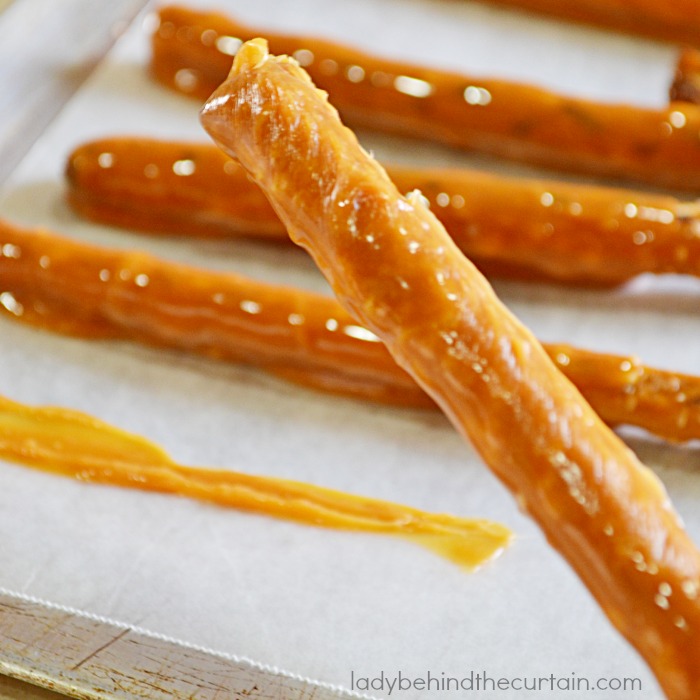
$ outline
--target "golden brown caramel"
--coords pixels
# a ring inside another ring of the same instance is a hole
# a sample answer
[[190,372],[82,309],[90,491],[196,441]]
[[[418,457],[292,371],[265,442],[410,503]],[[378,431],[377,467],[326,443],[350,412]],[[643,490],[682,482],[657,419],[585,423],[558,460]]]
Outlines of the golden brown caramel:
[[560,372],[531,333],[502,305],[484,278],[460,252],[419,197],[403,198],[381,167],[361,147],[305,73],[294,61],[270,56],[262,39],[244,43],[237,54],[229,77],[202,110],[202,124],[218,144],[239,161],[264,190],[295,241],[309,250],[347,310],[381,338],[397,361],[416,378],[541,527],[552,545],[568,560],[612,622],[649,663],[667,694],[677,700],[693,700],[700,695],[700,556],[671,505],[662,484],[601,421],[571,383]]
[[626,33],[683,44],[700,45],[700,2],[696,0],[668,0],[664,2],[657,0],[578,0],[574,2],[563,0],[481,0],[490,4],[501,5],[532,11],[570,21],[579,22]]
[[681,53],[677,64],[673,82],[670,91],[671,101],[686,102],[693,104],[700,104],[700,51],[696,49],[685,49]]
[[[504,178],[468,170],[425,169],[391,166],[386,170],[401,192],[419,189],[461,250],[484,272],[512,276],[528,280],[543,280],[591,285],[610,285],[623,282],[643,272],[700,274],[700,205],[671,197],[627,190],[545,181]],[[91,142],[77,148],[67,160],[68,198],[75,210],[94,221],[152,232],[212,237],[244,235],[287,241],[289,236],[262,193],[239,166],[212,145],[167,142],[144,138],[111,138]]]
[[[160,10],[161,21],[153,36],[152,74],[162,83],[203,100],[225,79],[231,60],[242,40],[266,35],[274,53],[294,56],[308,71],[317,85],[329,93],[331,102],[351,124],[433,141],[558,170],[618,178],[694,192],[700,191],[700,150],[697,136],[700,129],[700,107],[683,103],[671,104],[668,108],[656,109],[600,103],[564,96],[537,87],[500,80],[481,78],[388,60],[317,38],[290,36],[245,27],[222,15],[198,12],[180,7],[166,7]],[[680,114],[684,124],[678,127],[679,118],[671,115]]]
[[[145,254],[111,250],[84,244],[41,231],[25,231],[0,221],[0,311],[12,318],[57,332],[89,338],[123,338],[193,352],[221,360],[254,364],[284,379],[329,392],[403,406],[434,407],[433,402],[393,360],[374,334],[356,322],[335,300],[305,291],[267,284],[235,275],[215,273],[162,261]],[[643,366],[637,358],[595,353],[563,345],[548,345],[546,351],[610,425],[633,424],[672,441],[700,438],[700,378]]]
[[55,407],[29,407],[0,397],[0,458],[83,481],[180,495],[214,503],[218,505],[328,528],[395,535],[408,538],[469,569],[474,569],[498,555],[511,542],[511,533],[505,526],[485,520],[459,518],[448,514],[433,514],[389,502],[357,496],[304,483],[276,478],[255,476],[231,471],[186,467],[173,462],[161,449],[141,437],[127,433],[83,413]]

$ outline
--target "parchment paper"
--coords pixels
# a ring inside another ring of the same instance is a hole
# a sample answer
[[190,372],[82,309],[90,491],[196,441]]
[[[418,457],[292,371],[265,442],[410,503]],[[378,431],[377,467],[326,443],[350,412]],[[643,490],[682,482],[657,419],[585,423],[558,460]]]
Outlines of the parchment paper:
[[[613,630],[581,584],[470,449],[439,414],[379,407],[313,393],[267,377],[260,372],[117,342],[88,342],[51,335],[0,318],[0,393],[26,403],[71,406],[154,440],[181,462],[283,476],[441,511],[499,519],[517,531],[517,541],[499,560],[472,576],[420,547],[390,538],[331,532],[238,513],[182,499],[82,484],[0,462],[0,587],[95,613],[195,644],[248,657],[324,681],[350,686],[353,680],[401,674],[410,677],[535,677],[640,678],[644,688],[633,697],[651,700],[662,696],[642,661]],[[252,25],[328,36],[383,54],[471,72],[530,80],[575,94],[662,105],[674,57],[670,48],[500,11],[459,0],[258,0],[248,3],[219,0],[218,6]],[[196,122],[198,104],[153,84],[147,74],[148,44],[142,18],[135,24],[40,139],[4,188],[0,215],[23,225],[47,225],[58,232],[112,246],[139,247],[169,258],[321,290],[326,287],[303,252],[236,241],[215,243],[151,238],[81,222],[63,203],[62,169],[70,148],[89,138],[123,133],[206,139]],[[544,340],[562,340],[594,349],[636,353],[650,364],[699,373],[700,287],[696,279],[642,277],[624,289],[602,292],[496,283],[503,300]],[[700,458],[694,446],[672,447],[628,431],[629,444],[661,475],[692,533],[700,540]],[[362,141],[384,160],[504,167],[442,149],[362,133]],[[462,695],[466,697],[589,697],[590,692],[524,692],[496,690]],[[392,697],[429,698],[457,696],[456,691],[394,691]],[[598,691],[594,697],[632,697]]]

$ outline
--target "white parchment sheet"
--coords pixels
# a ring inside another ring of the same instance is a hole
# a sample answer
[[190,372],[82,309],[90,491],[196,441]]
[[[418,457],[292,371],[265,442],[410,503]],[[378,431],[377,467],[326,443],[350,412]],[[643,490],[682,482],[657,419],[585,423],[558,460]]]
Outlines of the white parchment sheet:
[[[651,700],[662,696],[641,660],[613,630],[581,584],[444,418],[433,413],[385,408],[314,393],[265,376],[261,372],[119,342],[87,342],[49,334],[0,318],[0,393],[17,401],[77,408],[157,442],[181,463],[289,477],[433,510],[500,519],[516,531],[517,541],[498,561],[471,575],[429,552],[397,539],[316,529],[222,509],[184,499],[88,485],[0,462],[0,587],[88,611],[217,650],[245,656],[318,679],[347,686],[361,678],[451,676],[601,678],[640,678],[644,688],[633,697]],[[219,0],[216,6],[255,26],[326,35],[378,53],[481,74],[536,81],[571,93],[650,104],[663,103],[674,57],[670,48],[490,9],[462,0],[254,0]],[[34,147],[3,190],[0,215],[22,225],[46,225],[63,234],[112,246],[146,249],[168,258],[323,290],[321,277],[302,251],[239,241],[209,242],[149,238],[82,222],[64,204],[63,166],[70,149],[89,138],[120,134],[206,139],[197,122],[198,104],[154,84],[147,75],[148,42],[142,19],[134,25]],[[602,292],[496,283],[504,300],[544,340],[561,340],[594,349],[638,354],[649,364],[700,374],[700,285],[696,279],[643,277],[624,289]],[[694,446],[672,447],[630,432],[630,445],[661,475],[693,535],[700,541],[700,456]],[[491,164],[438,148],[361,133],[362,142],[382,159],[438,164]],[[394,691],[392,697],[632,698],[621,692]]]

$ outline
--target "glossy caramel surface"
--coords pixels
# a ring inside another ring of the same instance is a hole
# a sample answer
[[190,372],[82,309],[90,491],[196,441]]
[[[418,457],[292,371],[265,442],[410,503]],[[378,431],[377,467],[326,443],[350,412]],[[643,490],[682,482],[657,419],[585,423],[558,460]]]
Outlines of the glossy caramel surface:
[[186,467],[173,462],[163,450],[141,437],[125,432],[83,413],[56,407],[29,407],[0,396],[0,458],[87,482],[175,494],[206,501],[222,506],[295,521],[308,525],[338,529],[396,535],[410,539],[469,569],[474,569],[498,555],[511,542],[511,533],[506,527],[486,520],[467,519],[445,514],[433,514],[381,500],[366,498],[299,482],[222,470]]
[[248,178],[243,170],[209,143],[171,143],[159,140],[126,137],[100,140],[83,145],[70,154],[66,168],[69,201],[76,211],[86,216],[112,225],[147,230],[153,233],[174,233],[211,237],[241,235],[288,240],[286,232],[261,192]]
[[[389,165],[387,171],[402,193],[419,189],[458,246],[484,272],[537,281],[546,280],[587,285],[613,285],[645,272],[700,275],[700,205],[671,197],[636,191],[548,181],[506,178],[471,170],[414,168]],[[66,170],[69,202],[78,213],[98,222],[151,232],[212,237],[241,235],[288,242],[288,235],[263,194],[239,166],[212,145],[160,141],[154,139],[127,137],[102,139],[82,145],[69,156]]]
[[320,88],[328,92],[332,103],[350,124],[414,137],[559,170],[622,179],[693,192],[700,190],[700,106],[678,102],[661,109],[649,109],[621,104],[599,103],[557,94],[535,86],[411,65],[375,56],[319,38],[275,34],[262,27],[248,28],[223,15],[199,12],[182,7],[170,6],[160,9],[160,24],[153,34],[152,74],[164,84],[203,100],[222,82],[240,42],[262,35],[268,39],[274,53],[296,57]]
[[294,240],[308,249],[348,310],[383,340],[394,357],[426,389],[543,530],[551,544],[567,559],[615,626],[643,656],[670,697],[690,700],[700,695],[700,553],[688,537],[661,484],[604,424],[548,357],[539,343],[501,304],[485,280],[458,250],[419,197],[402,198],[381,167],[364,151],[302,69],[293,60],[271,57],[263,40],[241,46],[229,77],[204,106],[201,121],[214,140],[245,167],[270,198]]

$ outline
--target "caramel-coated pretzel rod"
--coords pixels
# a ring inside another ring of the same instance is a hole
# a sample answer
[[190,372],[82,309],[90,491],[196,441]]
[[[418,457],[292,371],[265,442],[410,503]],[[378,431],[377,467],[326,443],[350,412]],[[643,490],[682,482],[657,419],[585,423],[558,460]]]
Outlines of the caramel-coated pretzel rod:
[[[645,272],[700,275],[700,204],[649,193],[548,181],[505,178],[476,171],[390,166],[387,171],[402,193],[418,188],[462,251],[485,273],[589,285],[613,285]],[[102,139],[82,145],[69,156],[67,169],[68,199],[77,212],[95,221],[153,232],[213,237],[246,235],[289,242],[287,232],[262,193],[239,166],[213,145],[127,137]]]
[[566,0],[481,0],[487,3],[532,11],[570,21],[583,23],[630,34],[682,44],[700,46],[700,2],[696,0],[668,0],[664,2],[657,0],[580,0],[573,2]]
[[245,27],[222,15],[209,14],[172,6],[160,10],[160,24],[153,34],[152,74],[164,84],[203,100],[225,79],[231,57],[243,40],[266,34],[275,53],[292,55],[306,68],[319,87],[329,92],[331,101],[351,124],[446,144],[555,169],[623,179],[694,192],[700,192],[700,106],[677,102],[661,109],[598,103],[504,80],[486,79],[381,58],[321,39],[275,34]]
[[[306,291],[263,283],[231,274],[216,273],[163,261],[142,253],[111,250],[75,241],[42,231],[27,231],[0,221],[0,309],[15,318],[59,332],[95,338],[124,338],[198,353],[220,360],[253,364],[286,379],[322,390],[393,405],[427,408],[435,405],[404,371],[397,366],[375,335],[357,323],[334,299]],[[612,425],[633,424],[672,441],[700,438],[700,378],[644,366],[637,358],[590,352],[561,344],[545,345],[548,354],[585,395],[602,418]]]
[[216,142],[243,165],[268,196],[293,239],[309,251],[350,313],[380,337],[394,357],[425,389],[544,531],[551,544],[568,560],[612,622],[648,662],[668,696],[677,700],[695,700],[700,694],[700,553],[687,535],[660,482],[602,422],[571,383],[560,372],[531,333],[501,304],[484,278],[460,252],[419,196],[402,197],[381,167],[364,151],[296,61],[269,56],[264,39],[246,43],[238,51],[229,77],[202,110],[202,124]]

